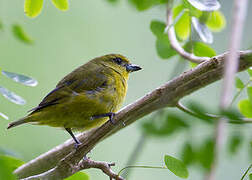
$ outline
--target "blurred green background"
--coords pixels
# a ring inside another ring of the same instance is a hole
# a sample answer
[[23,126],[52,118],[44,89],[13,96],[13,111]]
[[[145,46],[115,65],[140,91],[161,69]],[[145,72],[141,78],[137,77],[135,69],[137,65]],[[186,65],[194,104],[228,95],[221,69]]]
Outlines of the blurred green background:
[[[16,152],[22,160],[28,161],[70,138],[66,132],[58,129],[42,126],[25,125],[8,131],[6,129],[8,123],[25,115],[27,111],[36,106],[49,91],[53,89],[57,82],[65,75],[94,57],[110,53],[120,53],[128,57],[134,63],[142,66],[143,70],[130,76],[128,93],[124,105],[129,104],[165,82],[171,73],[178,58],[177,56],[167,61],[162,60],[157,56],[155,48],[155,38],[148,27],[152,19],[165,20],[165,8],[159,6],[145,12],[138,12],[125,0],[113,5],[104,0],[80,0],[70,1],[70,9],[66,12],[61,12],[53,6],[51,2],[46,0],[41,14],[36,19],[31,19],[25,16],[23,10],[23,1],[17,0],[0,0],[0,17],[4,24],[4,31],[0,32],[0,68],[4,70],[28,75],[35,78],[39,81],[39,85],[33,88],[24,86],[0,76],[0,84],[25,98],[28,103],[24,106],[15,105],[0,95],[0,111],[9,116],[10,120],[0,119],[0,147]],[[92,159],[112,162],[116,162],[115,172],[124,167],[140,135],[139,125],[145,118],[105,140],[95,147],[89,155]],[[163,155],[167,154],[179,157],[179,150],[186,135],[182,133],[166,138],[149,138],[137,162],[140,165],[163,165]],[[223,149],[218,172],[219,179],[240,179],[242,172],[248,167],[248,156],[245,150],[240,151],[238,155],[231,158]],[[228,46],[231,17],[232,1],[221,1],[222,10],[227,20],[227,27],[221,33],[215,34],[213,47],[219,53],[225,52]],[[216,108],[219,102],[220,83],[215,83],[186,98],[186,100],[193,99],[205,104],[209,107]],[[147,180],[156,179],[179,179],[167,170],[143,169],[134,169],[130,177],[131,180],[143,179]],[[26,45],[14,38],[11,32],[12,23],[19,23],[35,41],[35,45]],[[251,21],[252,13],[252,3],[249,4],[242,45],[244,49],[252,46],[252,25]],[[100,170],[87,170],[93,180],[108,179]],[[190,174],[189,179],[200,179],[202,175],[197,167],[189,167]],[[197,127],[196,139],[210,133],[205,126]],[[249,134],[250,125],[243,129]]]

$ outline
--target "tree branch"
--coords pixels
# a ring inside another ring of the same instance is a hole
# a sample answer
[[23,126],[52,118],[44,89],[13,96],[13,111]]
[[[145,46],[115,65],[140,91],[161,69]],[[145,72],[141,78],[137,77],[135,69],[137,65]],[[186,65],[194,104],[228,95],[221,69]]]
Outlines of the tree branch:
[[166,25],[168,28],[167,27],[167,32],[171,47],[181,56],[187,60],[191,61],[191,62],[199,64],[200,63],[206,61],[210,59],[209,57],[203,57],[195,56],[194,54],[186,52],[177,40],[175,31],[174,26],[172,22],[173,17],[172,10],[172,6],[173,0],[169,0],[167,4],[167,21]]
[[[79,164],[84,155],[85,155],[98,143],[102,140],[134,122],[144,116],[156,110],[166,107],[175,107],[180,99],[220,79],[221,79],[224,65],[224,60],[227,54],[222,54],[211,59],[184,73],[154,90],[135,102],[125,107],[115,115],[115,126],[108,121],[100,127],[93,129],[87,132],[81,133],[78,137],[82,143],[78,151],[74,150],[73,141],[69,140],[44,154],[16,169],[14,173],[20,178],[23,178],[38,174],[49,170],[50,174],[53,175],[61,174],[61,176],[65,178],[72,174],[72,168]],[[240,55],[239,71],[242,71],[252,66],[252,50],[242,51],[241,50]]]
[[[81,160],[79,164],[77,166],[71,167],[72,172],[71,172],[70,176],[71,175],[79,171],[86,169],[94,168],[102,170],[102,171],[112,179],[112,178],[116,180],[125,180],[112,171],[111,166],[115,166],[115,163],[110,163],[99,161],[94,161],[88,158],[84,158],[86,159]],[[25,180],[31,180],[40,179],[44,180],[51,179],[55,179],[55,177],[58,179],[62,179],[67,175],[62,176],[62,174],[60,173],[56,175],[54,173],[54,169],[52,169],[48,171],[47,172],[25,178]]]

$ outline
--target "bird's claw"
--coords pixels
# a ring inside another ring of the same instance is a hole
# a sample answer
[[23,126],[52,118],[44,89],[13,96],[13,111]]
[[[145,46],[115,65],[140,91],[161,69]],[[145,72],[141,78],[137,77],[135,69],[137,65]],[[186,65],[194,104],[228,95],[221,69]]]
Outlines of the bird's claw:
[[74,145],[75,149],[78,149],[82,143],[78,142],[80,143],[75,143]]
[[111,113],[109,117],[109,120],[114,126],[116,123],[114,119],[115,113]]

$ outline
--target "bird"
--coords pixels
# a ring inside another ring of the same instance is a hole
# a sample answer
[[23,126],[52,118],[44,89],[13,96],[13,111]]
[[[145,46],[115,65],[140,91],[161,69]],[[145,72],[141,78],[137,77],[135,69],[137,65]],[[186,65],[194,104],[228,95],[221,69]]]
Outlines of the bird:
[[53,127],[57,127],[65,129],[73,139],[77,147],[82,143],[74,136],[73,131],[83,131],[100,126],[109,120],[112,123],[114,123],[113,119],[115,114],[121,106],[125,98],[128,86],[127,83],[130,72],[134,72],[143,69],[139,66],[131,63],[125,56],[118,54],[108,54],[93,59],[77,68],[60,80],[54,89],[45,96],[38,106],[29,111],[28,115],[16,121],[9,123],[7,130],[25,123],[40,125],[47,125]]

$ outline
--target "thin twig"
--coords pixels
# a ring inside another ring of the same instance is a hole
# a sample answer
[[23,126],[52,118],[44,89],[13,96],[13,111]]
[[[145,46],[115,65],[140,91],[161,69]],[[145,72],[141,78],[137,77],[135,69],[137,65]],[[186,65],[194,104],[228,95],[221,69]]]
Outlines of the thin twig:
[[[65,178],[73,174],[72,168],[79,164],[84,155],[88,153],[98,143],[111,135],[133,123],[140,118],[165,107],[176,107],[177,102],[182,98],[222,78],[222,73],[224,64],[223,61],[225,58],[226,54],[222,54],[211,59],[184,73],[154,90],[138,100],[119,111],[114,118],[115,124],[112,124],[108,121],[100,127],[81,134],[77,136],[82,144],[77,151],[72,150],[74,142],[70,140],[29,162],[16,169],[14,173],[20,178],[23,178],[42,173],[46,171],[50,173],[52,179],[60,175],[60,177]],[[252,66],[252,51],[246,51],[240,52],[240,58],[239,71],[242,71]]]
[[[188,108],[184,106],[181,102],[178,102],[176,106],[177,108],[186,113],[197,118],[200,118],[201,120],[201,116],[198,114],[194,112]],[[207,113],[203,115],[207,117],[210,119],[216,119],[220,117],[220,116],[212,114]]]
[[241,93],[252,81],[251,78],[244,86],[244,87],[239,90],[235,95],[230,104],[229,106],[230,108]]
[[[176,106],[177,108],[186,113],[194,117],[201,119],[202,117],[201,115],[196,113],[185,106],[180,102],[178,102]],[[241,118],[243,117],[239,118],[239,122],[238,120],[234,120],[230,119],[228,122],[228,123],[237,124],[245,124],[249,123],[248,124],[252,123],[252,119],[248,118]],[[205,114],[201,114],[204,116],[210,119],[217,120],[221,118],[225,118],[223,116],[219,115],[212,114],[206,113]]]
[[[243,27],[245,19],[247,6],[247,0],[235,0],[234,2],[233,15],[232,19],[233,21],[231,30],[230,41],[229,54],[225,62],[224,71],[224,77],[222,87],[220,103],[220,108],[225,111],[229,106],[231,104],[232,94],[234,86],[235,74],[237,72],[238,68],[239,60],[239,56],[238,51],[240,47],[241,38],[242,38]],[[214,161],[208,174],[206,179],[209,180],[214,180],[215,178],[217,162],[218,162],[219,153],[220,153],[223,141],[226,135],[225,130],[226,130],[225,123],[226,125],[226,120],[225,118],[221,118],[216,121],[215,136],[214,140],[215,142],[214,157]]]
[[121,169],[118,173],[118,175],[122,174],[120,173],[127,169],[134,168],[140,168],[155,169],[167,169],[167,167],[161,166],[150,166],[142,165],[144,166],[138,165],[134,165],[130,166],[127,166]]
[[173,24],[173,20],[172,8],[173,0],[169,0],[167,4],[167,21],[166,26],[170,28],[167,28],[167,32],[171,47],[181,56],[187,60],[192,61],[190,62],[196,63],[198,64],[208,60],[210,60],[210,58],[208,57],[203,57],[195,56],[194,54],[186,52],[180,44],[177,39],[176,36],[175,30]]
[[243,180],[249,171],[252,167],[252,164],[250,164],[250,165],[245,172],[242,177],[241,180]]
[[125,179],[121,177],[112,171],[111,166],[115,166],[115,163],[110,163],[98,161],[94,161],[90,159],[86,159],[82,160],[79,164],[79,170],[87,169],[92,168],[96,168],[101,170],[111,178],[117,180],[123,180]]

